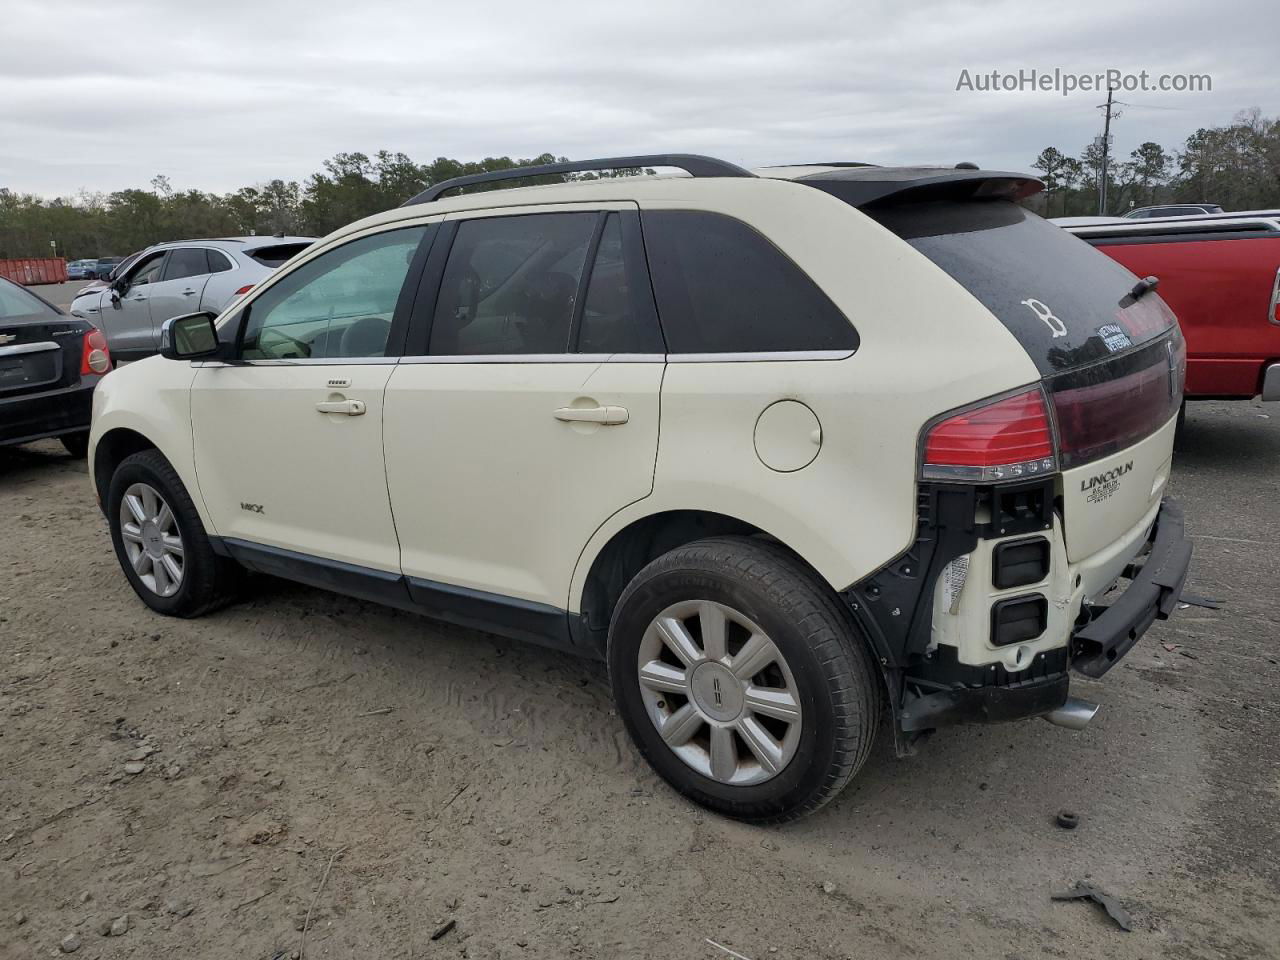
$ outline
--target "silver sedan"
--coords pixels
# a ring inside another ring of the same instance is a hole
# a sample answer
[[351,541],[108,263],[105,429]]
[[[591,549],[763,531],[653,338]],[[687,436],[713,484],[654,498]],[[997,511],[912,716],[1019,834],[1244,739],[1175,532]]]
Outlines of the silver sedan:
[[204,310],[219,313],[231,302],[314,242],[314,238],[270,236],[169,242],[148,248],[108,285],[86,288],[77,295],[70,308],[71,314],[91,321],[105,333],[112,355],[121,360],[137,359],[158,352],[160,330],[164,322],[172,317]]

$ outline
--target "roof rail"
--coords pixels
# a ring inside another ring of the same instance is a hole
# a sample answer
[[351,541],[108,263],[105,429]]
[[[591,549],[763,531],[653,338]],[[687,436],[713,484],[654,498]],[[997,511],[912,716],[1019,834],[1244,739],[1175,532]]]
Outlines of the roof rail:
[[654,154],[556,163],[507,169],[457,177],[433,185],[406,201],[400,206],[407,206],[434,201],[446,192],[471,185],[577,172],[664,166],[682,169],[694,177],[753,177],[752,173],[732,163],[705,156],[690,154]]

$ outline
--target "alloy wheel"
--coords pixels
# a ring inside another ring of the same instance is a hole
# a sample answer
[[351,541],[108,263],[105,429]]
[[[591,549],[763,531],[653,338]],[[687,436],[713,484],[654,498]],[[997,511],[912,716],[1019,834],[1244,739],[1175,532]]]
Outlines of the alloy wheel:
[[171,597],[180,589],[184,573],[184,545],[171,508],[155,488],[144,482],[131,484],[126,490],[120,504],[120,530],[126,555],[139,580],[160,597]]
[[776,777],[795,755],[802,728],[802,712],[797,684],[780,650],[762,629],[740,612],[722,603],[693,599],[670,606],[655,617],[646,630],[637,655],[637,677],[648,716],[667,746],[692,769],[721,783],[742,786],[758,784]]

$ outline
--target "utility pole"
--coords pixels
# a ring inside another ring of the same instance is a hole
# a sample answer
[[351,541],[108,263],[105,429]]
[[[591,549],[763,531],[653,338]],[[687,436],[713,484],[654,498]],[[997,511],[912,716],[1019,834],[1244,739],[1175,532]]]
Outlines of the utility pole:
[[1102,151],[1098,197],[1098,216],[1106,216],[1106,209],[1109,157],[1111,140],[1109,131],[1112,118],[1113,88],[1108,86],[1106,105],[1098,105],[1105,111],[1104,128],[1101,145]]

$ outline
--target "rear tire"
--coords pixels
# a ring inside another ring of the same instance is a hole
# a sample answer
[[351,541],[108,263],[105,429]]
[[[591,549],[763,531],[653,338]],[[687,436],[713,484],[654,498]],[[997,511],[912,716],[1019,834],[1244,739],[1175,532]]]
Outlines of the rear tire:
[[61,435],[59,439],[68,454],[75,459],[84,459],[87,455],[89,439],[89,431]]
[[699,804],[738,819],[760,823],[789,821],[814,811],[837,795],[865,762],[877,732],[882,706],[881,680],[867,644],[836,594],[799,560],[778,544],[754,538],[724,537],[699,541],[676,549],[651,562],[628,585],[615,609],[609,636],[608,661],[615,700],[630,735],[645,758],[670,785]]
[[175,470],[158,450],[146,450],[125,458],[110,479],[106,508],[114,548],[123,572],[136,593],[153,611],[170,616],[194,618],[219,608],[235,598],[241,570],[233,561],[215,554],[195,506]]

